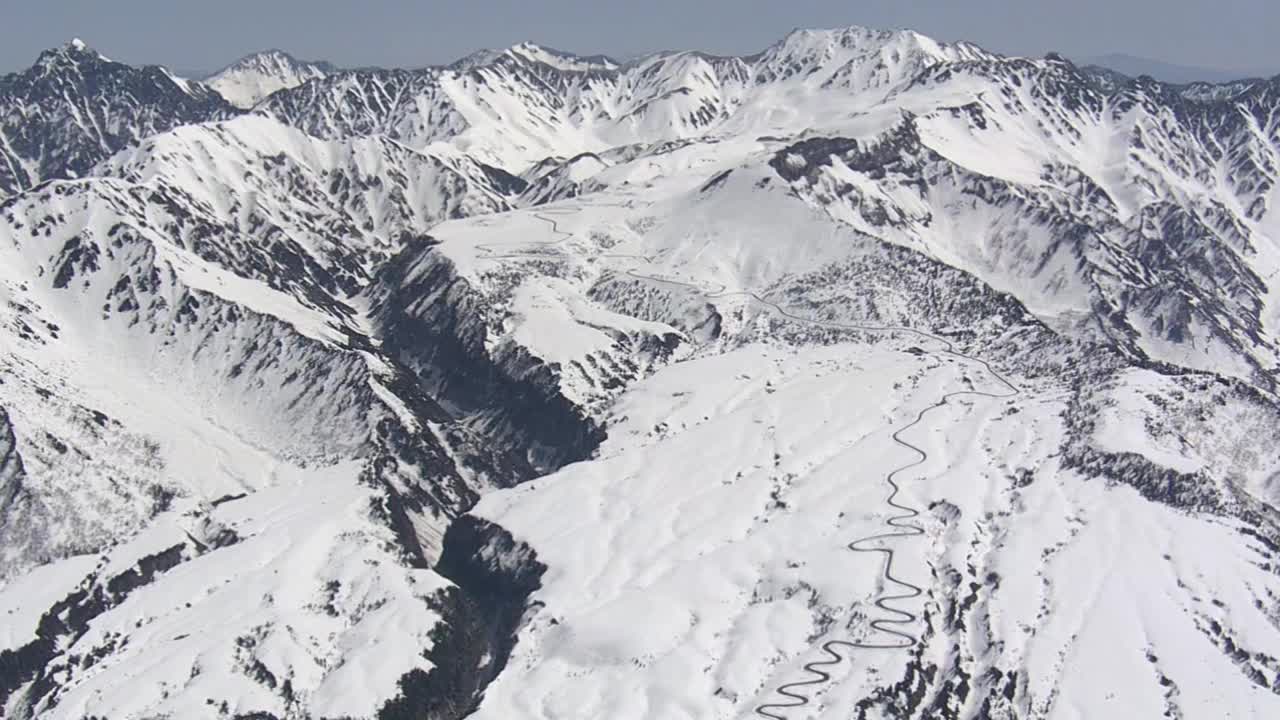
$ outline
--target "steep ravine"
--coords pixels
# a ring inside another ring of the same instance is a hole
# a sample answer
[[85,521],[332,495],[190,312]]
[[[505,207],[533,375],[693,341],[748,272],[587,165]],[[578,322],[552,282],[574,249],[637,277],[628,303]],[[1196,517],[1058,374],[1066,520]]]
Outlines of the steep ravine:
[[426,657],[435,666],[428,671],[413,670],[399,679],[400,695],[383,707],[378,716],[381,720],[452,720],[470,715],[477,708],[489,683],[503,670],[515,644],[515,636],[527,608],[530,595],[539,588],[546,566],[538,561],[536,551],[514,540],[506,530],[485,520],[464,515],[453,522],[445,536],[443,555],[434,569],[456,585],[438,596],[437,610],[443,618],[432,635],[433,645]]
[[372,299],[372,318],[384,352],[412,372],[421,388],[453,413],[465,417],[482,434],[497,441],[505,451],[523,455],[529,466],[517,482],[588,457],[604,438],[604,430],[578,406],[560,394],[556,370],[519,347],[491,354],[485,344],[489,334],[487,306],[490,302],[457,272],[451,261],[426,241],[414,243],[381,269],[373,287],[385,289]]

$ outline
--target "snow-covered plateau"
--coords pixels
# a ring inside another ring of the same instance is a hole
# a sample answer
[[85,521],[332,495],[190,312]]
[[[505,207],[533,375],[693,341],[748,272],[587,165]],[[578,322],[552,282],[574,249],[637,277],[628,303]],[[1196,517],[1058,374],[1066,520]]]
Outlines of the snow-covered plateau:
[[112,61],[78,41],[45,52],[30,69],[0,78],[0,719],[493,719],[1199,719],[1280,717],[1280,77],[1180,87],[1046,58],[1013,58],[911,32],[799,30],[749,58],[668,51],[624,62],[523,44],[421,69],[341,69],[268,50],[200,81]]

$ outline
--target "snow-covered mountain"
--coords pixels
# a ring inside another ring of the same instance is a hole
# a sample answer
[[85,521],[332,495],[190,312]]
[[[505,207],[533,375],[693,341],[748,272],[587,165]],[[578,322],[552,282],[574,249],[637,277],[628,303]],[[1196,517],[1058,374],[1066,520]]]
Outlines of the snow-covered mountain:
[[1280,270],[1280,79],[1175,87],[1046,58],[1011,58],[905,31],[799,30],[749,58],[670,51],[624,63],[523,44],[423,70],[332,70],[268,52],[238,63],[203,85],[110,62],[75,42],[0,82],[7,180],[0,215],[0,716],[18,718],[829,718],[1269,717],[1280,710],[1280,480],[1276,275]]
[[136,68],[109,60],[77,39],[41,54],[35,65],[24,71],[0,77],[0,197],[32,187],[46,179],[77,177],[87,174],[95,164],[146,137],[179,126],[230,116],[235,110],[215,92],[202,85],[181,79],[159,66]]
[[327,63],[301,61],[280,50],[268,50],[247,56],[204,79],[204,83],[218,92],[230,103],[242,109],[251,108],[269,95],[282,89],[294,88],[316,78],[322,78],[335,70]]

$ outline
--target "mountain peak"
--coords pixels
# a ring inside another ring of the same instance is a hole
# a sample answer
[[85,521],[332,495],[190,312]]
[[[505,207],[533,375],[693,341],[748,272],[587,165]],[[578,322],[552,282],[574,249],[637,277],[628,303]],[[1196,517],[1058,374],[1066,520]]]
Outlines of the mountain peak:
[[301,60],[287,51],[277,48],[270,48],[251,53],[240,58],[205,78],[210,81],[234,71],[255,70],[271,72],[277,72],[281,69],[302,70],[313,68],[327,73],[335,69],[328,62]]
[[819,51],[836,48],[846,50],[893,46],[903,49],[910,49],[942,59],[952,59],[954,55],[988,54],[979,47],[967,42],[944,42],[909,28],[881,29],[852,25],[851,26],[825,29],[819,28],[795,28],[772,47],[796,50]]
[[89,55],[97,57],[103,57],[95,50],[79,37],[73,37],[58,48],[52,49],[47,52],[59,52],[71,55]]
[[619,63],[612,58],[602,54],[584,56],[526,41],[511,46],[503,50],[484,49],[468,54],[448,66],[456,70],[466,71],[489,65],[505,57],[543,64],[564,71],[581,72],[611,70],[619,68]]
[[205,79],[205,83],[217,90],[223,97],[234,105],[246,109],[255,105],[270,94],[283,89],[296,87],[312,79],[324,77],[333,71],[333,67],[327,63],[302,61],[285,51],[273,48],[257,52],[243,57]]
[[63,45],[43,51],[36,62],[36,67],[48,68],[70,64],[105,62],[110,60],[92,48],[78,37],[74,37]]
[[601,54],[589,56],[584,56],[528,42],[523,42],[509,48],[508,53],[564,70],[578,71],[599,70],[611,70],[618,68],[618,63],[611,58]]

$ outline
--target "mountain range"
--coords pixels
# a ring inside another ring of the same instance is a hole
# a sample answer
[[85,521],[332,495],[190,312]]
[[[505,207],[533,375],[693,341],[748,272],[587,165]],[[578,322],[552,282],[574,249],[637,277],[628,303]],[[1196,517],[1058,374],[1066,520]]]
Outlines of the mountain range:
[[1078,61],[1083,64],[1100,66],[1135,78],[1144,75],[1148,75],[1164,82],[1186,84],[1199,82],[1214,83],[1227,83],[1246,78],[1263,77],[1278,74],[1272,69],[1232,70],[1184,65],[1121,53],[1112,53],[1104,55],[1084,58]]
[[1271,717],[1280,711],[1280,343],[1280,78],[1174,85],[1051,56],[1015,58],[910,32],[852,28],[796,31],[751,57],[668,51],[626,61],[523,44],[421,69],[340,69],[269,50],[200,80],[112,61],[79,41],[44,52],[30,69],[0,77],[0,718],[1176,718]]

